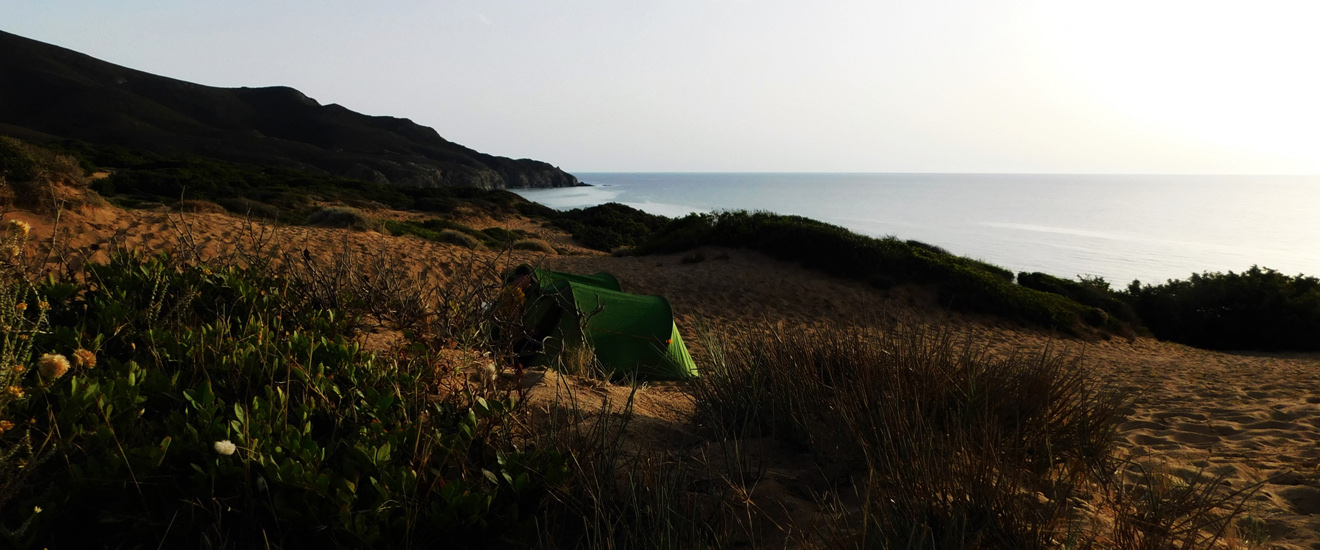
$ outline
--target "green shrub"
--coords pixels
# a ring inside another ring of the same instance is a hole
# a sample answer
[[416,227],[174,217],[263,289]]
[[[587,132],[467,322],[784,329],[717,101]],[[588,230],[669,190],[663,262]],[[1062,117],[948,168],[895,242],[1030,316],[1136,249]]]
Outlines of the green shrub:
[[513,231],[497,227],[492,227],[481,230],[484,237],[483,242],[492,248],[505,248],[517,241],[522,239],[525,235],[521,232]]
[[392,220],[382,220],[380,225],[391,234],[397,236],[412,235],[429,240],[436,240],[438,235],[438,231],[433,230],[422,227],[410,222],[403,222]]
[[420,211],[446,214],[454,212],[461,203],[456,199],[448,197],[427,197],[416,200],[413,205],[413,208]]
[[709,245],[752,249],[782,260],[791,261],[841,277],[864,281],[879,288],[911,283],[936,285],[943,305],[953,309],[993,314],[1026,324],[1075,332],[1088,324],[1097,328],[1107,328],[1103,318],[1093,314],[1092,309],[1062,297],[1013,284],[1013,272],[977,260],[951,255],[928,245],[905,242],[891,237],[878,239],[854,233],[844,228],[797,216],[785,216],[768,213],[726,212],[714,214],[694,214],[673,221],[647,239],[638,249],[643,253],[672,253]]
[[908,240],[904,242],[910,246],[916,248],[920,248],[938,254],[951,254],[948,250],[938,246],[914,240]]
[[224,207],[213,202],[201,200],[194,200],[190,199],[182,201],[175,205],[178,210],[183,212],[202,213],[223,213],[227,211]]
[[434,218],[423,221],[420,225],[421,227],[432,231],[453,230],[461,232],[472,236],[480,240],[488,237],[481,231],[453,220],[438,218]]
[[483,247],[482,243],[476,238],[466,233],[460,231],[449,229],[439,231],[434,239],[437,242],[451,244],[470,249],[477,249]]
[[365,230],[370,228],[374,225],[372,220],[359,210],[345,207],[327,207],[312,213],[306,220],[306,225],[334,228],[350,228],[360,230]]
[[1245,272],[1193,274],[1188,280],[1173,280],[1161,285],[1142,285],[1135,280],[1123,295],[1155,337],[1204,348],[1234,350],[1320,350],[1320,279],[1301,275],[1288,276],[1267,268],[1253,267]]
[[251,199],[240,197],[219,198],[215,202],[231,213],[243,216],[249,216],[256,219],[275,220],[280,218],[280,210],[275,206]]
[[302,299],[305,281],[239,268],[176,267],[167,257],[148,259],[117,255],[108,265],[90,265],[86,283],[45,283],[36,291],[49,305],[50,329],[33,333],[33,349],[68,352],[84,348],[95,354],[95,366],[80,361],[62,377],[8,407],[12,428],[0,435],[0,458],[23,457],[24,441],[45,442],[41,456],[29,456],[23,483],[6,485],[0,513],[7,546],[50,547],[205,547],[427,547],[442,543],[473,548],[495,543],[523,546],[536,538],[536,515],[543,509],[549,486],[565,482],[565,456],[553,451],[524,450],[511,444],[513,402],[506,393],[436,392],[441,358],[422,348],[384,359],[366,352],[351,339],[352,313]]
[[1097,309],[1088,313],[1091,317],[1086,321],[1093,326],[1107,326],[1111,331],[1120,332],[1126,330],[1131,334],[1136,334],[1131,330],[1141,326],[1141,320],[1129,304],[1117,293],[1112,290],[1108,282],[1098,277],[1082,277],[1079,282],[1062,279],[1038,272],[1033,273],[1021,272],[1017,278],[1018,284],[1028,288],[1062,296],[1080,304]]
[[550,218],[556,226],[568,232],[585,247],[607,252],[625,246],[634,246],[641,243],[651,234],[662,229],[671,222],[668,218],[646,213],[637,209],[616,203],[608,203],[583,209],[576,209],[564,212],[553,212]]
[[0,136],[0,177],[12,183],[17,182],[26,182],[36,177],[37,161],[31,154],[27,145],[16,139],[5,136]]
[[60,186],[70,185],[81,188],[87,183],[83,169],[73,157],[42,147],[0,135],[0,182],[12,188],[12,195],[6,196],[6,203],[12,198],[12,204],[3,205],[8,208],[17,205],[40,213],[53,213],[62,208],[76,207],[96,199],[66,192]]

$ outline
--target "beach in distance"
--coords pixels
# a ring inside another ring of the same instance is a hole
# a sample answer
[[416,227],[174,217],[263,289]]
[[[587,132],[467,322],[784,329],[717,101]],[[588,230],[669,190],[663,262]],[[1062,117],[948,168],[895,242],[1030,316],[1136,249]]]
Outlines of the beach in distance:
[[1256,264],[1290,274],[1320,274],[1320,176],[981,174],[639,173],[576,173],[589,187],[516,191],[528,199],[562,210],[616,202],[668,217],[722,210],[761,210],[813,218],[868,235],[918,240],[1016,271],[1042,272],[1061,277],[1102,276],[1117,288],[1135,280],[1158,283],[1208,271],[1243,271]]

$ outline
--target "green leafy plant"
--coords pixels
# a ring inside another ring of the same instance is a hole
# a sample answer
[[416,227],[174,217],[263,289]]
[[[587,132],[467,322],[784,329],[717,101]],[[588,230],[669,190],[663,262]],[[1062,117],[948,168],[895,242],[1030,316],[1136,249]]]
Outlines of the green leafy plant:
[[694,214],[673,221],[649,237],[637,250],[641,253],[674,253],[709,245],[752,249],[782,260],[791,261],[838,276],[867,282],[882,289],[902,284],[935,285],[943,305],[952,309],[992,314],[1030,325],[1076,333],[1111,329],[1103,315],[1092,307],[1080,304],[1060,295],[1042,292],[1014,284],[1012,272],[983,262],[950,254],[937,247],[891,238],[877,239],[854,233],[844,228],[802,217],[737,211],[712,214]]
[[1320,350],[1320,279],[1303,275],[1289,276],[1267,268],[1254,267],[1244,272],[1194,274],[1186,280],[1172,280],[1160,285],[1143,285],[1135,280],[1127,289],[1124,297],[1156,337],[1208,349]]
[[[448,376],[440,356],[423,348],[388,359],[369,354],[352,341],[346,311],[305,306],[300,280],[236,267],[180,266],[167,257],[116,256],[109,264],[89,266],[85,284],[70,292],[49,281],[34,292],[50,298],[50,330],[33,336],[37,349],[96,348],[96,368],[74,369],[46,391],[10,405],[16,422],[30,425],[34,440],[47,440],[55,457],[36,466],[0,515],[6,525],[21,524],[35,507],[43,510],[27,531],[36,546],[121,545],[151,539],[188,547],[304,546],[315,543],[359,548],[408,544],[428,546],[442,540],[456,544],[526,537],[546,486],[564,471],[562,455],[521,449],[513,444],[515,401],[510,395],[465,389],[436,397]],[[84,526],[74,531],[60,527],[75,521]]]

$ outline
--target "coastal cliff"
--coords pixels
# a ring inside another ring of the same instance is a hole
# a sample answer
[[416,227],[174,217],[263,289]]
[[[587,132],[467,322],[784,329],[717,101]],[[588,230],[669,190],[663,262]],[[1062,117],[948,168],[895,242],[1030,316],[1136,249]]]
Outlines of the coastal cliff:
[[404,118],[364,115],[335,104],[323,104],[289,87],[219,88],[159,76],[105,62],[71,50],[0,32],[0,134],[33,141],[78,140],[98,145],[140,149],[164,155],[195,155],[235,162],[271,165],[385,183],[424,187],[469,186],[489,189],[578,186],[577,178],[549,164],[531,159],[514,159],[482,153],[444,139],[437,131]]

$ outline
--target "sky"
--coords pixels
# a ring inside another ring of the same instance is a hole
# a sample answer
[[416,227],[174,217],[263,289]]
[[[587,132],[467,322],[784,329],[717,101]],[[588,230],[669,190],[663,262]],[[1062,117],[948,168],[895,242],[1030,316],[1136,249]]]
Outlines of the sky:
[[216,87],[291,85],[324,104],[335,103],[366,114],[404,117],[437,129],[444,137],[486,153],[548,161],[571,172],[633,171],[1320,174],[1320,72],[1314,69],[1320,46],[1320,1],[1024,0],[822,1],[696,0],[651,1],[515,0],[0,0],[0,30],[67,47],[120,65]]

